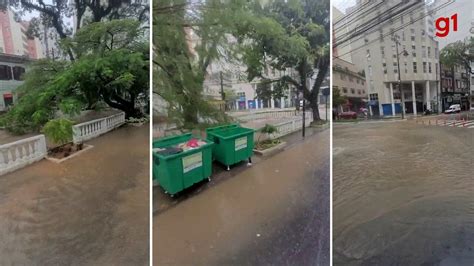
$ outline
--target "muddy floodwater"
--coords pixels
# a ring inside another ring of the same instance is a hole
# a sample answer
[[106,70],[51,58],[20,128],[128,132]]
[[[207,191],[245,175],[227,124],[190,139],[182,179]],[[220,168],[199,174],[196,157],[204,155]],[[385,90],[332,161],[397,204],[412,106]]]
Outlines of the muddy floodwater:
[[125,126],[88,142],[93,148],[60,164],[43,160],[22,169],[0,177],[0,265],[149,265],[149,139],[148,124],[139,128]]
[[334,265],[474,265],[474,134],[474,129],[416,125],[412,122],[378,122],[334,126],[333,155],[333,230]]
[[[329,265],[329,203],[329,142],[329,129],[308,137],[304,140],[290,146],[285,150],[267,159],[259,161],[252,166],[242,170],[234,176],[228,178],[215,185],[202,190],[196,195],[191,196],[168,208],[162,208],[153,216],[153,256],[155,265]],[[160,206],[162,197],[154,203]]]

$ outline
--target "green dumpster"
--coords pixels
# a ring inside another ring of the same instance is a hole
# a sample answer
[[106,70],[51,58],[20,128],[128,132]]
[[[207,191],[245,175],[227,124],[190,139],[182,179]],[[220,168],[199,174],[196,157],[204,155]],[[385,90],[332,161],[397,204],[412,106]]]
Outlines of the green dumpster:
[[[212,169],[212,142],[193,138],[191,133],[158,139],[153,141],[153,181],[158,183],[164,190],[172,196],[181,191],[207,178],[210,180]],[[191,148],[184,146],[191,141],[199,141],[201,145],[199,147]],[[180,145],[185,148],[179,148]]]
[[248,159],[251,165],[251,157],[253,153],[254,143],[254,131],[253,129],[241,127],[236,124],[229,125],[216,127],[206,129],[207,140],[214,142],[213,151],[213,159],[227,166],[227,170],[229,170],[231,165],[235,164],[244,160]]

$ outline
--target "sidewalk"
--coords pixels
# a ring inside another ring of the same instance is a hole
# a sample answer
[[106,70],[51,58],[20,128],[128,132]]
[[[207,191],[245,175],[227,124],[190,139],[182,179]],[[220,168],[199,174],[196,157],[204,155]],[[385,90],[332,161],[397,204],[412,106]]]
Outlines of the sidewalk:
[[304,140],[293,145],[286,150],[239,173],[235,176],[159,214],[154,216],[153,249],[154,265],[161,265],[318,265],[329,265],[329,257],[329,129],[308,137]]
[[3,264],[30,265],[120,265],[148,265],[149,205],[149,126],[138,127],[126,126],[87,142],[95,148],[60,164],[44,160],[9,174],[0,177],[0,257]]

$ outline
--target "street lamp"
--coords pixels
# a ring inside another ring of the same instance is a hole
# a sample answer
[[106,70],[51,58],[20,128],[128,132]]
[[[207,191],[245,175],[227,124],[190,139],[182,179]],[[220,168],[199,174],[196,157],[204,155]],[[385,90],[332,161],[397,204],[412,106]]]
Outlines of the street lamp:
[[[399,53],[398,46],[400,44],[398,35],[393,35],[392,39],[396,44],[396,54],[397,58],[398,76],[398,85],[400,93],[401,106],[402,110],[402,119],[404,119],[405,115],[405,111],[404,96],[401,85],[401,77],[400,68],[399,55],[403,54],[404,56],[408,56],[408,52],[404,49],[401,53]],[[394,112],[395,114],[395,109]]]

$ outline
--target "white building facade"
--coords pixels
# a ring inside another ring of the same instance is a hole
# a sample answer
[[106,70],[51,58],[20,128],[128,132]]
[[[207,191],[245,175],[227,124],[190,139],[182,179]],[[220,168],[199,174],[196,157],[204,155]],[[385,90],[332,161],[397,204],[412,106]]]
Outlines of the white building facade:
[[439,107],[439,90],[438,86],[439,74],[439,48],[438,43],[434,38],[434,20],[429,7],[422,2],[408,1],[378,1],[358,0],[356,6],[351,10],[360,10],[346,22],[335,26],[337,44],[336,48],[343,52],[342,47],[350,43],[352,61],[360,68],[364,69],[366,77],[366,84],[370,113],[375,116],[393,116],[402,113],[402,97],[405,104],[405,113],[416,115],[426,110],[436,111]]

